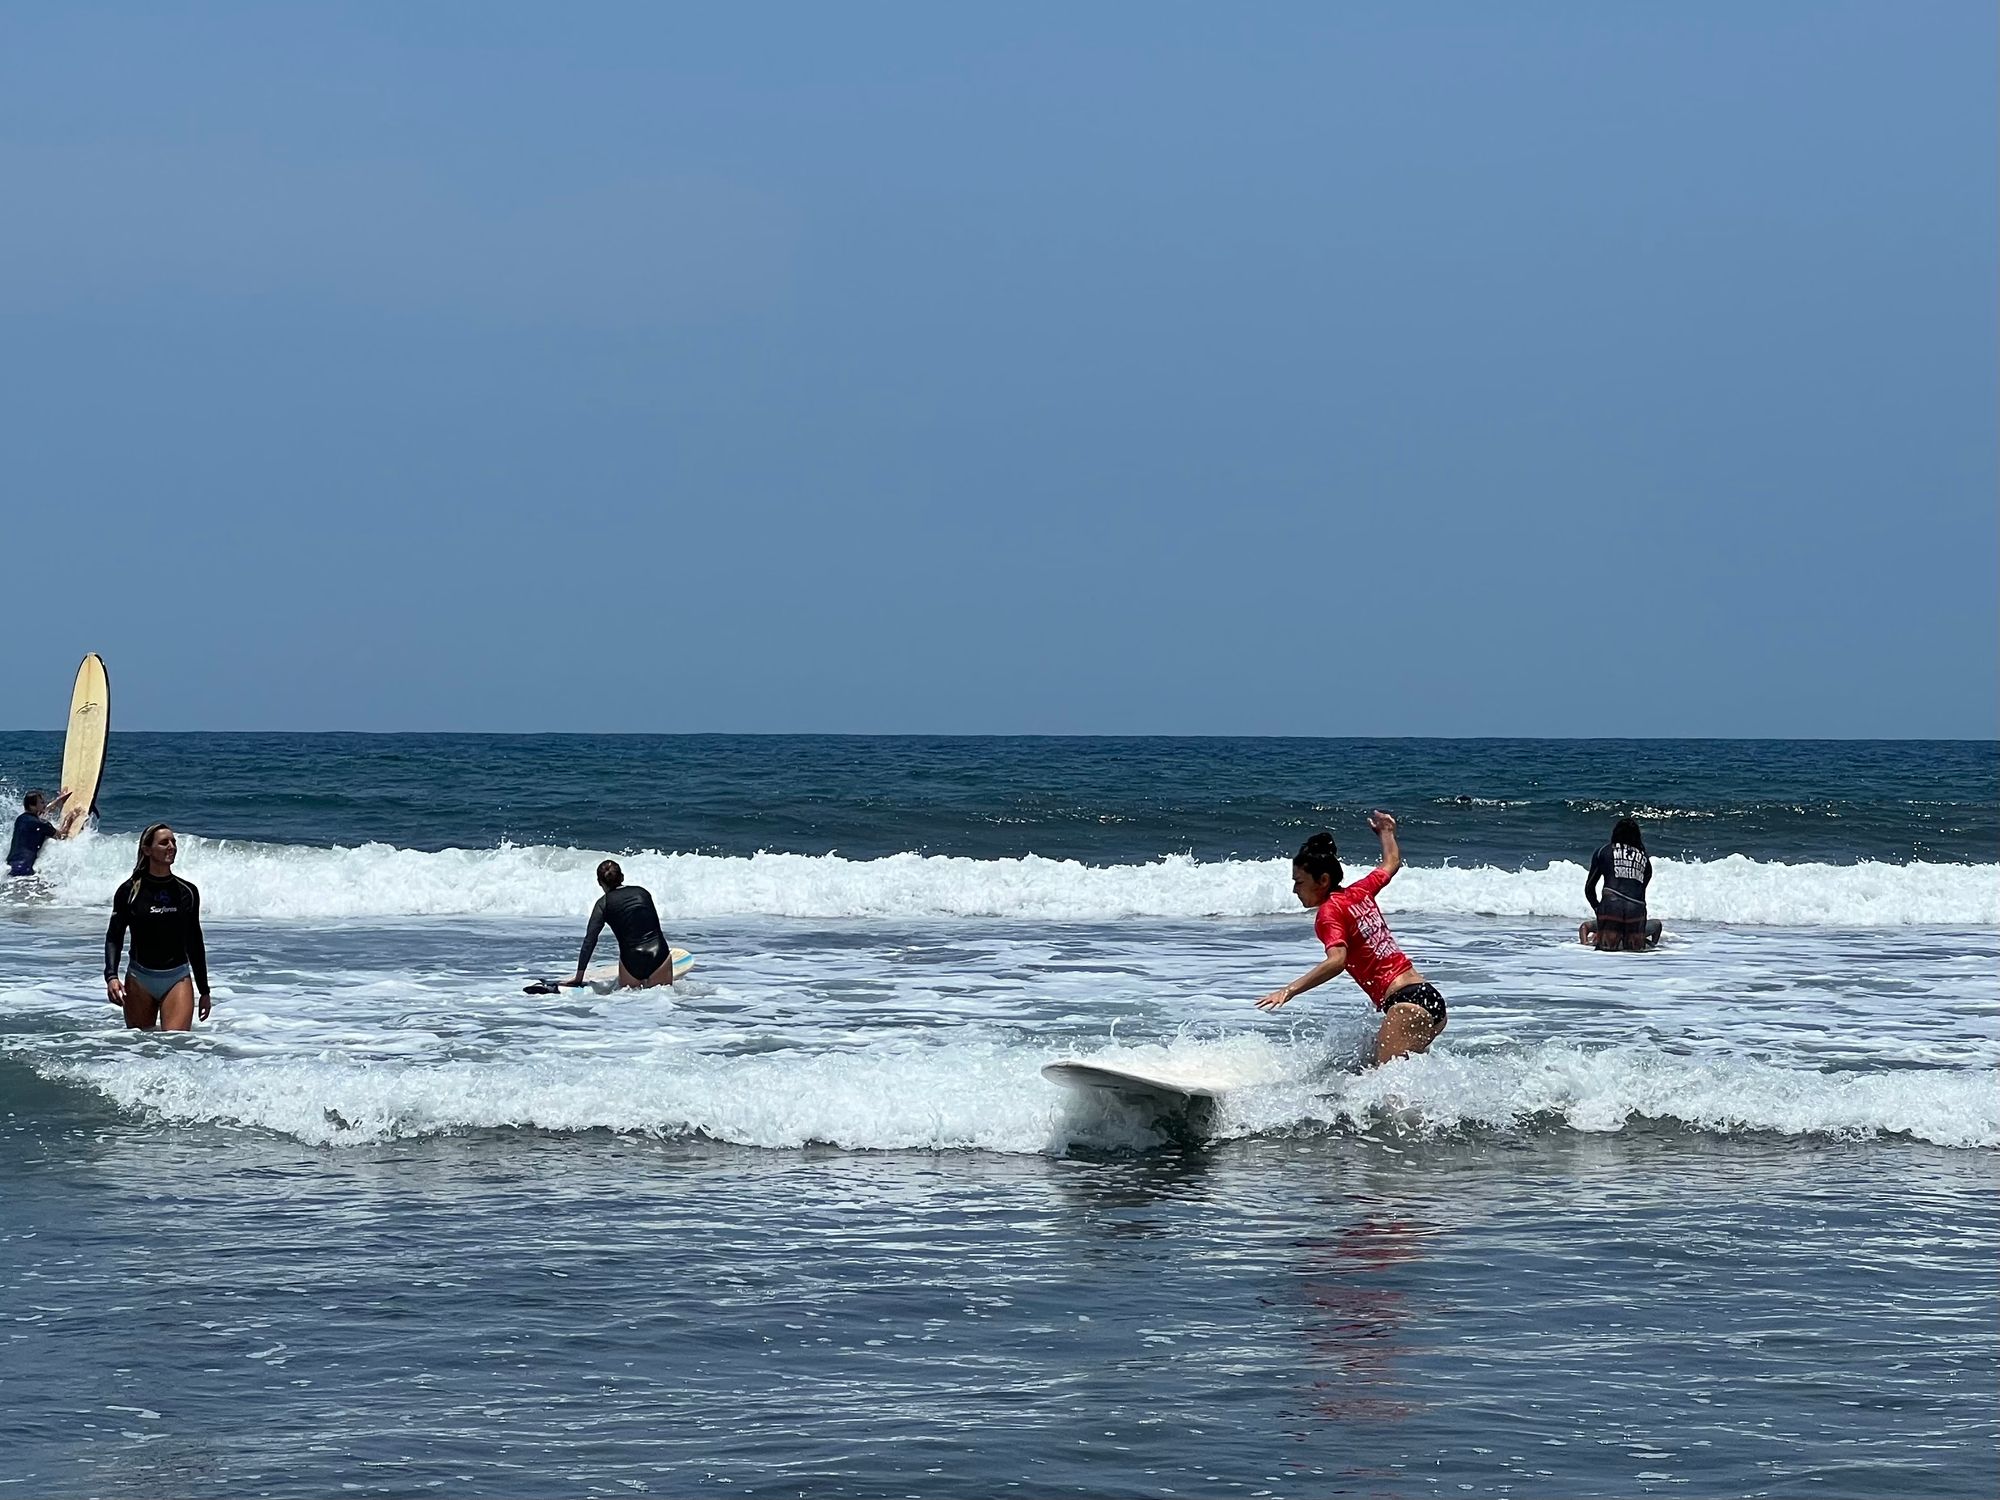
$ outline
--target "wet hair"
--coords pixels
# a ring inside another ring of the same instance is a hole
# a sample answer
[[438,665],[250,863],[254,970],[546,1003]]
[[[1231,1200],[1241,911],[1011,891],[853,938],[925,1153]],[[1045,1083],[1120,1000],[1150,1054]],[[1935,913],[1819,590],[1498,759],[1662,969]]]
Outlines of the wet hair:
[[[138,852],[127,893],[128,902],[136,899],[140,890],[141,882],[148,870],[148,848],[161,831],[170,830],[171,824],[161,822],[148,826],[139,837]],[[177,885],[184,885],[177,876],[170,876]]]
[[1316,879],[1330,877],[1335,890],[1344,885],[1344,872],[1333,836],[1329,832],[1321,831],[1309,837],[1301,847],[1294,859],[1294,865]]
[[1617,820],[1612,829],[1611,840],[1613,844],[1637,849],[1644,853],[1645,848],[1639,826],[1633,818],[1625,817]]
[[23,799],[23,806],[25,810],[34,811],[38,805],[46,804],[46,797],[44,792],[38,789],[27,792]]
[[598,883],[608,891],[616,889],[624,883],[624,876],[621,868],[615,860],[606,859],[597,866],[596,876]]

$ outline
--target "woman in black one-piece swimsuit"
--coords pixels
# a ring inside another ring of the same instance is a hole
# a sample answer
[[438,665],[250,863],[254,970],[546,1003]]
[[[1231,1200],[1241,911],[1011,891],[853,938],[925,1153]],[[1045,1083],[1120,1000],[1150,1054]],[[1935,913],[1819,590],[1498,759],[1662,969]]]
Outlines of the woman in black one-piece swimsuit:
[[605,893],[594,906],[571,986],[581,985],[603,927],[610,925],[620,950],[619,980],[622,987],[642,988],[674,984],[671,950],[665,938],[650,894],[643,888],[625,885],[622,870],[616,861],[607,859],[599,864],[596,877]]

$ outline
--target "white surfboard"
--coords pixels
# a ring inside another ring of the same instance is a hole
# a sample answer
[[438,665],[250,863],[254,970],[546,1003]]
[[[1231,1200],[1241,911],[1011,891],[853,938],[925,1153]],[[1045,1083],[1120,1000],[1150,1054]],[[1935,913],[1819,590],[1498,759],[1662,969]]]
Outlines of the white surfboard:
[[[602,996],[620,991],[618,964],[613,963],[594,966],[585,973],[583,986]],[[692,967],[693,958],[688,950],[672,946],[669,950],[675,983],[681,981]],[[535,994],[558,993],[572,988],[565,980],[537,979],[524,987],[524,993]]]
[[1111,1064],[1072,1059],[1049,1063],[1042,1068],[1042,1075],[1052,1083],[1080,1091],[1104,1091],[1132,1100],[1185,1106],[1200,1101],[1212,1101],[1219,1097],[1222,1088],[1214,1084]]

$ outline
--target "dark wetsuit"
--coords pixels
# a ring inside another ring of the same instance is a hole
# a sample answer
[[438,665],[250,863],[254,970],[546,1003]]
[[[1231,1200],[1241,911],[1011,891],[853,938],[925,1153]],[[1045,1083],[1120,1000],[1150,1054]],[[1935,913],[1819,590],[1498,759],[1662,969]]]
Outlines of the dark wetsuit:
[[48,840],[59,837],[59,829],[53,824],[35,814],[23,811],[16,819],[7,860],[8,874],[15,876],[25,876],[31,874],[43,846]]
[[578,961],[579,973],[589,964],[603,927],[609,925],[618,942],[621,963],[633,977],[645,982],[668,959],[669,951],[651,896],[644,888],[624,884],[601,897],[594,907]]
[[131,932],[131,963],[136,967],[156,973],[170,973],[184,965],[189,969],[200,994],[210,993],[199,913],[199,892],[193,884],[174,876],[155,878],[149,873],[140,877],[137,896],[132,895],[132,880],[121,882],[114,896],[113,911],[105,941],[105,978],[116,978],[126,928]]
[[1608,843],[1597,851],[1590,866],[1590,879],[1602,879],[1602,889],[1596,905],[1596,948],[1616,950],[1639,949],[1646,947],[1647,929],[1646,889],[1652,873],[1650,858],[1642,849]]

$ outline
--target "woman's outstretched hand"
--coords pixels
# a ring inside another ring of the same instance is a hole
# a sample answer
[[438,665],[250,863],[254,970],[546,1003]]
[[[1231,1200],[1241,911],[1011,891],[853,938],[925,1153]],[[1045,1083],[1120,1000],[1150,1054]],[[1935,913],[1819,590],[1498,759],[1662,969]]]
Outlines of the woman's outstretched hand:
[[1386,811],[1376,810],[1369,815],[1368,821],[1370,828],[1379,834],[1392,833],[1396,830],[1396,822],[1393,816]]
[[1257,1008],[1268,1011],[1275,1010],[1285,1005],[1295,996],[1289,985],[1271,992],[1255,1002]]

